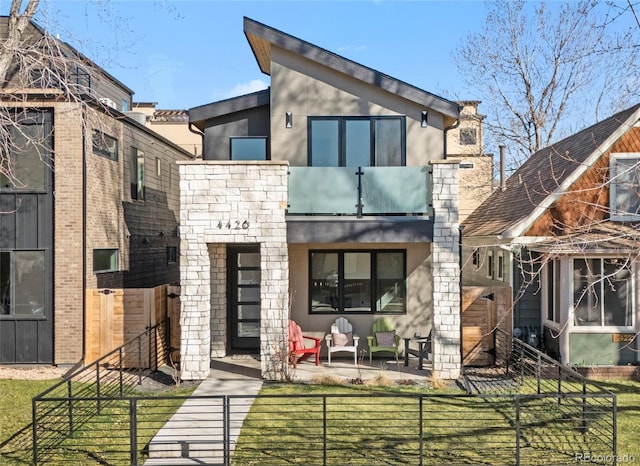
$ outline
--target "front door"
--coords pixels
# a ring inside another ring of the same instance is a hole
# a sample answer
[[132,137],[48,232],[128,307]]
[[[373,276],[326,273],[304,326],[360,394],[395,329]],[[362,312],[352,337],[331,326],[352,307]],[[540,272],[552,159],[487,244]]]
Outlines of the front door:
[[260,316],[261,312],[260,299],[260,252],[259,245],[234,245],[228,247],[227,256],[228,286],[229,284],[228,298],[229,345],[231,352],[237,351],[246,352],[259,352],[260,340]]

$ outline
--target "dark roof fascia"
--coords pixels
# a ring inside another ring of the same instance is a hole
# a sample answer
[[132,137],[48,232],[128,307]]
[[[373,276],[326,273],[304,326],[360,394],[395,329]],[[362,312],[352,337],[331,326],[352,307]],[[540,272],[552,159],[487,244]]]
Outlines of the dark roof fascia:
[[203,130],[202,123],[207,120],[237,112],[263,106],[270,104],[270,88],[244,95],[192,108],[188,110],[189,118],[190,123]]
[[302,56],[307,59],[321,64],[341,73],[346,74],[367,83],[439,112],[447,116],[458,119],[460,110],[459,104],[435,95],[402,81],[338,55],[334,53],[246,17],[244,17],[244,31],[260,68],[263,73],[270,75],[270,64],[261,62],[250,36],[255,36],[279,47]]
[[[110,80],[127,92],[133,95],[135,92],[127,86],[121,81],[116,78],[103,68],[98,65],[92,60],[87,57],[74,47],[68,43],[56,38],[59,43],[71,53],[76,56],[83,62],[89,64]],[[48,34],[47,31],[33,20],[29,22],[36,30],[44,36]],[[7,15],[2,15],[0,18],[9,19]]]
[[194,155],[170,140],[154,131],[150,128],[116,109],[104,105],[91,96],[84,96],[84,101],[95,109],[104,113],[110,117],[127,123],[141,130],[153,138],[164,143],[184,155],[190,159],[194,159]]

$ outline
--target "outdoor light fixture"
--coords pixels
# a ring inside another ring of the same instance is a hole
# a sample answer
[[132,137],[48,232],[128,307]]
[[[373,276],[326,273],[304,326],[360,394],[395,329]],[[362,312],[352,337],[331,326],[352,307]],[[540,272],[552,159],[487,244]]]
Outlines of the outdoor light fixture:
[[292,112],[286,112],[285,117],[285,127],[288,128],[292,128]]
[[425,110],[421,112],[421,127],[427,127],[428,111]]

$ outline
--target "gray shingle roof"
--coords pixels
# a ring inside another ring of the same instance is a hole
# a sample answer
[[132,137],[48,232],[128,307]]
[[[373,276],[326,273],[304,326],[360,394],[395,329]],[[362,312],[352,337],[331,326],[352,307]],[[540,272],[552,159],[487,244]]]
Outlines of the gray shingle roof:
[[640,103],[629,108],[535,153],[511,176],[506,181],[506,190],[495,190],[463,223],[465,236],[504,236],[509,237],[521,227],[534,221],[560,192],[564,192],[577,176],[581,174],[618,139],[624,134],[637,122],[640,115]]

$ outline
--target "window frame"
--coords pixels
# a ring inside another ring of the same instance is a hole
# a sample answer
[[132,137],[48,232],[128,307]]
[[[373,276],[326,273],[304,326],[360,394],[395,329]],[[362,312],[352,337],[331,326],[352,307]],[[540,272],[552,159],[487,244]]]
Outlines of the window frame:
[[492,249],[487,249],[486,255],[487,265],[487,278],[492,279],[494,279],[495,269],[494,258],[494,254]]
[[[118,139],[98,129],[93,129],[92,136],[92,152],[97,155],[112,161],[118,161],[119,143]],[[109,151],[108,147],[108,143],[114,143],[114,149]]]
[[[325,314],[336,315],[405,315],[407,312],[407,281],[408,277],[407,270],[407,251],[404,249],[309,249],[308,254],[308,315],[321,315]],[[344,260],[344,255],[352,253],[364,253],[369,254],[370,267],[369,290],[370,309],[367,311],[345,311],[344,306],[344,289],[345,285]],[[401,311],[381,311],[376,309],[378,290],[378,282],[380,278],[377,272],[377,259],[379,254],[402,254],[402,280],[404,284],[404,297]],[[312,302],[313,294],[313,253],[328,254],[338,254],[338,290],[337,294],[339,309],[329,310],[314,311]]]
[[[636,214],[620,211],[618,210],[616,200],[618,192],[618,186],[617,179],[619,175],[617,171],[617,160],[636,160],[636,170],[640,170],[640,153],[637,152],[633,153],[629,153],[611,153],[609,171],[610,169],[609,204],[610,214],[609,216],[611,221],[626,222],[635,222],[640,220],[640,212]],[[640,186],[638,188],[640,191]]]
[[546,308],[544,314],[544,320],[546,324],[558,328],[560,321],[560,294],[562,280],[561,279],[561,264],[559,259],[550,259],[547,263],[545,268],[546,298],[544,301]]
[[[115,272],[119,271],[120,258],[119,249],[117,248],[94,248],[92,252],[92,265],[93,273],[97,274],[100,273],[104,273]],[[115,264],[106,269],[96,269],[96,253],[105,252],[107,251],[113,253],[115,257]]]
[[[49,256],[46,250],[42,249],[21,249],[17,250],[13,250],[2,250],[0,253],[4,253],[9,254],[10,267],[9,296],[9,303],[10,308],[7,314],[0,312],[0,320],[47,320],[47,312],[49,304],[50,294],[48,279]],[[42,278],[43,282],[42,295],[43,302],[41,307],[43,313],[37,313],[27,314],[15,312],[16,300],[16,289],[17,281],[15,276],[17,268],[16,263],[16,254],[25,253],[38,252],[42,254],[43,262]]]
[[[636,272],[636,266],[633,264],[629,264],[630,278],[630,284],[631,288],[628,293],[631,300],[631,323],[628,325],[605,325],[606,296],[604,292],[605,280],[605,261],[618,260],[627,260],[621,257],[585,256],[583,257],[574,257],[571,261],[571,307],[570,324],[574,330],[578,330],[582,333],[623,332],[627,333],[634,331],[636,324],[636,316],[634,311],[636,304],[636,282],[635,278]],[[579,325],[576,323],[575,280],[576,260],[580,260],[589,261],[596,260],[600,261],[600,273],[594,282],[598,287],[600,306],[599,305],[600,317],[599,324],[595,325]]]
[[469,146],[478,144],[478,139],[477,135],[478,133],[477,128],[469,127],[460,128],[459,133],[459,144],[462,146]]
[[[15,185],[12,180],[4,175],[0,176],[0,192],[21,194],[32,193],[47,193],[51,188],[51,178],[48,172],[52,169],[53,153],[53,143],[54,145],[52,114],[45,110],[29,109],[12,109],[11,118],[15,118],[18,126],[28,128],[35,127],[42,131],[42,140],[37,142],[38,150],[43,151],[38,157],[42,167],[42,184],[38,186],[29,185],[19,186]],[[10,150],[8,157],[4,156],[5,161],[11,160],[12,168],[13,172],[17,174],[20,170],[20,165],[16,164],[16,160],[22,161],[22,157],[17,156],[15,152]],[[10,182],[10,186],[2,186],[5,179]],[[13,148],[14,141],[8,144],[9,149]],[[18,182],[23,181],[20,176],[16,175]],[[26,168],[31,171],[32,167]]]
[[144,151],[132,145],[131,150],[131,199],[143,201],[145,198],[145,155]]
[[174,264],[178,262],[178,247],[176,246],[167,246],[166,248],[167,260],[167,264]]
[[336,121],[338,124],[338,163],[337,167],[345,167],[347,155],[347,143],[346,138],[347,122],[352,121],[369,121],[369,137],[370,145],[369,164],[360,166],[374,167],[375,166],[389,166],[387,165],[376,165],[376,122],[384,120],[398,120],[400,123],[400,131],[401,155],[400,165],[393,166],[406,166],[406,115],[366,115],[364,116],[309,116],[307,119],[307,166],[313,167],[313,143],[312,130],[313,122],[318,121]]
[[[268,136],[233,136],[229,138],[229,160],[234,161],[263,161],[270,160],[269,145]],[[233,155],[233,151],[234,141],[238,141],[240,140],[263,140],[265,145],[264,150],[264,159],[245,159],[247,158],[234,159]]]

